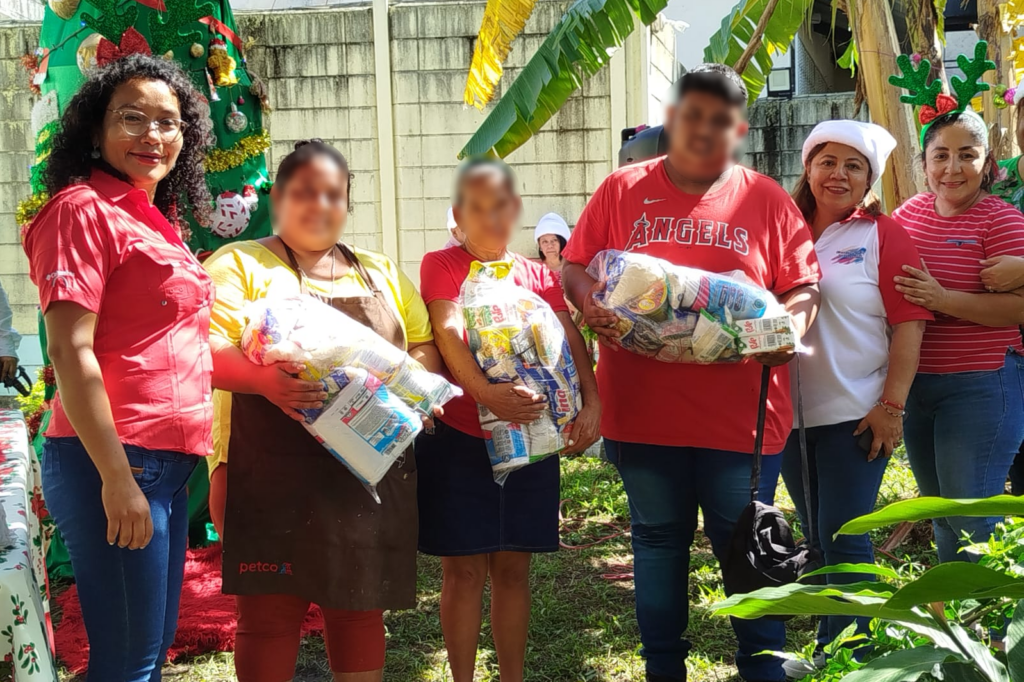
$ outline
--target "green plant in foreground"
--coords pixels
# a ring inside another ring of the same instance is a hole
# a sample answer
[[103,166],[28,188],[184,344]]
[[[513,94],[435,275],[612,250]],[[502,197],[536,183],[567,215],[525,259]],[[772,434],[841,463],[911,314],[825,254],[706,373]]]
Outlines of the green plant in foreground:
[[[1011,521],[1011,541],[989,540],[983,563],[957,562],[941,564],[900,585],[898,574],[890,568],[868,564],[830,566],[811,574],[840,573],[872,574],[880,579],[876,582],[864,581],[846,585],[815,585],[796,583],[734,596],[712,607],[718,614],[746,618],[788,615],[826,615],[866,617],[893,624],[914,635],[904,642],[910,646],[878,654],[861,668],[839,676],[846,682],[913,682],[930,678],[956,682],[1024,682],[1024,580],[1020,576],[1018,559],[1024,552],[1019,546],[1018,521]],[[1024,498],[1004,495],[978,500],[949,500],[938,498],[920,498],[894,503],[878,511],[849,522],[840,529],[839,534],[858,534],[895,523],[953,516],[1024,516]],[[1017,605],[1004,641],[1006,654],[994,650],[971,631],[987,615],[1007,613],[1011,601]]]

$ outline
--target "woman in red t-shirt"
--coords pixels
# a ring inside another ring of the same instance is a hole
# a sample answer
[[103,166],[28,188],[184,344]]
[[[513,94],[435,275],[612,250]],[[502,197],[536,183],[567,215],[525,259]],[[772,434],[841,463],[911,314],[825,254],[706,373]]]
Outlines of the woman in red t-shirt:
[[526,387],[491,383],[476,362],[465,340],[459,292],[473,262],[512,261],[515,283],[543,298],[556,313],[564,328],[580,379],[583,407],[576,420],[565,454],[580,453],[599,438],[600,408],[596,383],[584,341],[572,322],[562,292],[547,267],[507,251],[522,208],[511,170],[500,161],[476,160],[461,167],[456,183],[455,217],[466,238],[464,244],[425,254],[421,267],[421,291],[429,311],[436,343],[448,368],[466,395],[447,404],[433,434],[421,435],[416,450],[419,474],[420,552],[442,557],[444,575],[441,602],[441,622],[454,682],[472,682],[480,627],[483,588],[490,574],[492,599],[491,620],[502,681],[522,682],[530,607],[529,570],[532,553],[558,550],[559,457],[550,457],[510,474],[503,487],[495,483],[479,421],[477,403],[485,404],[500,419],[520,423],[533,422],[544,409],[543,398]]
[[[904,265],[905,275],[894,278],[907,300],[937,313],[935,321],[928,324],[923,339],[919,369],[906,405],[905,434],[909,459],[922,495],[959,499],[986,497],[1002,493],[1009,469],[1024,436],[1024,361],[1019,326],[1024,320],[1024,289],[1002,294],[989,292],[982,280],[983,261],[999,256],[1024,256],[1024,214],[989,193],[997,167],[989,147],[987,125],[974,112],[968,111],[948,114],[931,123],[923,136],[922,162],[930,191],[912,197],[893,213],[893,218],[907,229],[924,262],[920,269]],[[965,531],[977,542],[988,539],[998,519],[954,517],[934,520],[936,543],[941,562],[966,558],[960,551]]]
[[66,542],[75,575],[90,648],[88,682],[156,682],[176,629],[188,529],[186,483],[200,456],[211,454],[211,356],[208,339],[213,291],[211,280],[182,241],[175,206],[191,205],[201,221],[211,205],[202,165],[211,130],[207,104],[178,66],[162,59],[132,55],[94,73],[67,105],[45,172],[45,183],[52,198],[27,229],[25,244],[32,279],[38,288],[58,390],[44,448],[42,479],[47,504]]

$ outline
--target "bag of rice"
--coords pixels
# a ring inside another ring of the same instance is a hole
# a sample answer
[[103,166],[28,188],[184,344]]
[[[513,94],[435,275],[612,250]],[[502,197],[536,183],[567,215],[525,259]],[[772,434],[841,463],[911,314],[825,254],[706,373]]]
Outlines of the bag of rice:
[[462,287],[460,296],[470,348],[477,362],[492,383],[516,383],[546,396],[546,408],[538,419],[528,424],[517,424],[501,420],[483,405],[479,405],[480,420],[496,481],[502,485],[511,472],[563,450],[570,435],[574,420],[581,407],[579,380],[562,325],[551,307],[538,296],[516,285],[511,275],[513,264],[509,262],[480,263],[474,262]]

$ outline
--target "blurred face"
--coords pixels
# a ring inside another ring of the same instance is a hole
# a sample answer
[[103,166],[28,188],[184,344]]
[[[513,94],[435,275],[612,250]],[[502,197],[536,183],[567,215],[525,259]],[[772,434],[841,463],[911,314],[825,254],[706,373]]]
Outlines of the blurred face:
[[327,249],[340,240],[348,215],[348,174],[326,155],[317,155],[295,171],[283,188],[278,184],[273,185],[272,194],[276,229],[285,241],[296,247],[311,251]]
[[557,236],[550,234],[541,236],[538,240],[538,245],[541,252],[546,258],[556,258],[560,256],[561,245]]
[[169,174],[177,159],[183,145],[181,114],[177,96],[167,83],[159,80],[137,79],[118,86],[113,93],[96,140],[102,158],[114,168],[128,177],[134,186],[153,194],[158,183]]
[[929,188],[944,202],[956,206],[971,202],[976,198],[981,186],[987,163],[987,150],[967,129],[960,125],[953,124],[942,128],[935,136],[926,149],[925,158],[925,172]]
[[841,215],[851,212],[863,199],[869,188],[870,167],[866,158],[853,148],[839,143],[829,142],[821,151],[810,160],[807,169],[808,183],[817,205],[817,210],[829,215]]
[[467,244],[487,251],[502,251],[511,242],[521,210],[521,200],[509,187],[509,183],[500,170],[485,167],[473,172],[462,181],[460,202],[453,208],[457,223],[465,235]]
[[678,170],[694,177],[716,177],[727,169],[747,132],[748,126],[740,108],[732,105],[717,96],[703,92],[689,92],[676,104],[668,109],[666,127],[669,138],[669,157],[673,166]]

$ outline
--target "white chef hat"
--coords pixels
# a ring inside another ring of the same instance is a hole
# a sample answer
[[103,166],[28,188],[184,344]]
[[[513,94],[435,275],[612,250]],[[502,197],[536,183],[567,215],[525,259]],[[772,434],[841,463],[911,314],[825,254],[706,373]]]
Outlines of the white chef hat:
[[540,237],[549,234],[559,236],[568,241],[571,235],[570,230],[565,220],[559,215],[555,213],[548,213],[541,217],[534,231],[534,238],[536,242]]
[[820,144],[831,142],[847,145],[858,151],[868,160],[871,171],[872,181],[877,180],[884,171],[887,160],[897,143],[891,134],[879,125],[851,120],[829,120],[817,124],[803,144],[802,153],[802,162],[806,166],[811,151]]
[[454,216],[453,208],[449,207],[447,211],[447,227],[450,231],[458,226]]

